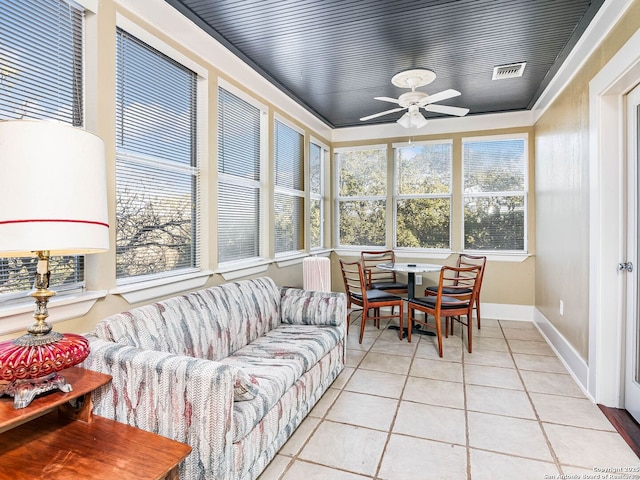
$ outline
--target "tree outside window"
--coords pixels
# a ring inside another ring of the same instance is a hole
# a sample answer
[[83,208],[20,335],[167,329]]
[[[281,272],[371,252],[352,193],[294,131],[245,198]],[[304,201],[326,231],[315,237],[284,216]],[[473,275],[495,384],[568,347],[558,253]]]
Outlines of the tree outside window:
[[527,170],[527,142],[524,137],[503,139],[463,140],[463,182],[464,214],[464,250],[526,251]]
[[386,147],[370,147],[361,149],[336,150],[337,180],[337,209],[338,215],[337,242],[338,246],[386,246],[386,212],[387,170]]
[[452,162],[452,146],[450,141],[442,143],[413,144],[408,146],[397,146],[394,151],[396,226],[395,246],[399,248],[450,249]]

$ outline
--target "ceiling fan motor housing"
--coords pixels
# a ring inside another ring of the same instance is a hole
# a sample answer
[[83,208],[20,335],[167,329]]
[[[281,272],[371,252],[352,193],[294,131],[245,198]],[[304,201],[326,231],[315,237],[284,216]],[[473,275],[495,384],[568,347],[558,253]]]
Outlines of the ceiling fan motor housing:
[[416,91],[411,91],[413,92],[408,92],[401,94],[398,100],[399,105],[405,108],[409,107],[411,105],[416,105],[429,96],[427,93]]

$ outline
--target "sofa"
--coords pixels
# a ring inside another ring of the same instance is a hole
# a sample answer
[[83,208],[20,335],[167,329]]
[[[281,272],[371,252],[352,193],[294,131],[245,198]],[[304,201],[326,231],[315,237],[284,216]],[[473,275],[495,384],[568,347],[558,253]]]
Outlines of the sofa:
[[256,479],[343,369],[346,350],[346,299],[343,293],[319,292],[277,287],[269,277],[220,285],[137,308],[102,319],[88,336],[91,352],[81,366],[112,375],[112,381],[94,393],[94,413],[188,444],[193,450],[179,468],[181,479],[239,480]]

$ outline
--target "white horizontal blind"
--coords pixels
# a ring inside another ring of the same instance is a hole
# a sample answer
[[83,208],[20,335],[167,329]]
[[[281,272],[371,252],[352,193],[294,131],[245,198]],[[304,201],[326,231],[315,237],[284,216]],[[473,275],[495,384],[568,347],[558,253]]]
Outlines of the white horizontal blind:
[[464,250],[507,251],[521,252],[526,251],[527,172],[527,157],[526,140],[522,138],[503,139],[463,140],[463,188],[464,210]]
[[386,227],[387,163],[386,147],[367,148],[340,150],[335,153],[337,177],[337,227],[337,245],[342,246],[373,246],[382,247],[386,245]]
[[170,275],[194,270],[199,266],[198,215],[198,179],[196,125],[196,74],[119,28],[117,34],[117,97],[116,226],[116,263],[118,280],[137,281],[146,279],[150,276]]
[[261,195],[261,151],[262,147],[261,122],[262,113],[260,109],[219,86],[218,94],[218,263],[255,259],[262,256]]
[[[0,120],[23,119],[52,119],[82,127],[83,95],[83,32],[84,10],[76,4],[58,0],[0,0]],[[34,278],[37,261],[36,257],[20,258],[0,258],[0,300],[23,297],[25,291],[31,289]],[[57,291],[78,289],[82,287],[84,279],[84,256],[67,256],[63,257],[52,257],[50,262],[51,276],[50,287]]]
[[292,128],[276,119],[274,131],[275,185],[274,201],[275,219],[275,254],[281,254],[287,252],[298,251],[304,249],[304,175],[303,157],[304,136]]
[[398,147],[394,150],[395,164],[395,203],[396,235],[395,246],[400,248],[443,249],[450,249],[452,186],[452,142],[444,142]]

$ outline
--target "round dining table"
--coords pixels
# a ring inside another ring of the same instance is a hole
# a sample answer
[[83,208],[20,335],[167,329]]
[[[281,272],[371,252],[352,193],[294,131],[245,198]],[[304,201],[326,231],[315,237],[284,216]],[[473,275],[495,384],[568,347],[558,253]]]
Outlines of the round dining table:
[[[381,270],[393,271],[398,272],[407,273],[408,281],[407,296],[407,300],[412,300],[415,296],[415,273],[426,273],[440,271],[443,265],[420,263],[403,263],[395,262],[393,263],[382,263],[375,265]],[[419,324],[415,324],[412,329],[412,334],[419,334],[433,336],[436,334],[427,330],[423,330]],[[399,327],[395,325],[392,325],[387,328],[398,331]],[[404,328],[403,338],[407,336],[408,328]]]

